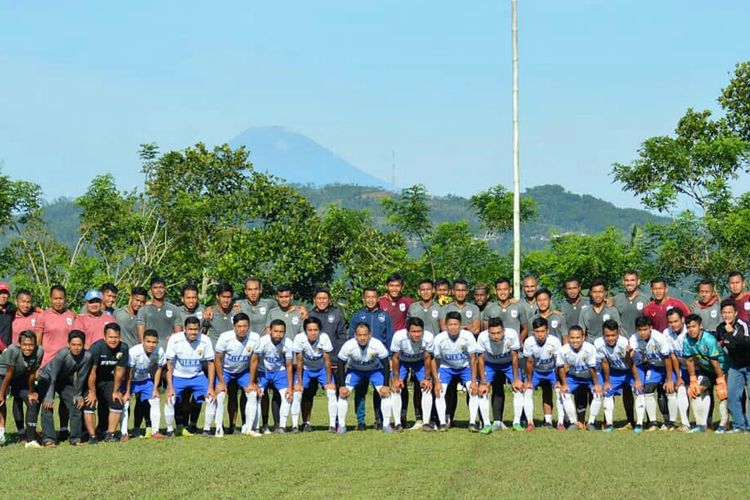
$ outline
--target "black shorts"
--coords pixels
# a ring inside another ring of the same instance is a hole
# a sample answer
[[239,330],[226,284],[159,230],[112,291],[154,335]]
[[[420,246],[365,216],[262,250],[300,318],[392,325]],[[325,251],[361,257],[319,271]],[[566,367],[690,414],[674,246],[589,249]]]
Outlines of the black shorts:
[[[122,403],[114,401],[112,397],[112,394],[114,390],[114,382],[112,381],[96,382],[96,393],[98,404],[104,404],[112,412],[118,413],[122,411],[123,407]],[[96,410],[96,406],[91,406],[87,405],[83,408],[85,413],[94,413]],[[84,396],[88,394],[87,392]]]
[[697,381],[700,386],[705,388],[711,390],[716,383],[716,375],[702,370],[697,370],[696,375]]

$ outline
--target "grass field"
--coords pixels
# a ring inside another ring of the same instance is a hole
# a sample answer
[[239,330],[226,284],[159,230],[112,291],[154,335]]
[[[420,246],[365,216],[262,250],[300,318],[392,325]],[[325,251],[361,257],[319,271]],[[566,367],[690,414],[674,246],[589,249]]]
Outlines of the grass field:
[[[688,434],[669,432],[634,434],[630,432],[562,432],[538,429],[532,433],[507,431],[484,436],[465,430],[466,409],[464,404],[457,417],[459,427],[442,434],[408,431],[396,435],[369,430],[338,436],[322,431],[292,435],[273,435],[256,438],[234,435],[218,439],[197,436],[160,441],[135,439],[125,442],[73,448],[65,443],[55,449],[27,449],[13,443],[0,449],[3,498],[52,497],[82,498],[94,496],[128,497],[269,498],[467,498],[490,497],[533,498],[715,498],[746,498],[750,434]],[[322,430],[327,424],[325,397],[317,398],[312,421]],[[371,404],[368,400],[368,423],[372,423]],[[348,417],[354,422],[353,407]]]

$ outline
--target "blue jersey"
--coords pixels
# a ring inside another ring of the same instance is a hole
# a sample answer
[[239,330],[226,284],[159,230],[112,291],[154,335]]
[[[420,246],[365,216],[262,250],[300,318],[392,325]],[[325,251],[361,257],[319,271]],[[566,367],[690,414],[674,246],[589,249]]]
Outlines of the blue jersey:
[[369,326],[373,338],[377,339],[386,346],[390,346],[392,342],[392,338],[394,333],[391,319],[389,314],[385,311],[379,308],[372,310],[366,308],[362,308],[354,313],[350,319],[350,324],[348,336],[349,339],[354,338],[356,325],[359,323],[365,323]]
[[703,330],[699,339],[695,340],[688,335],[684,339],[682,347],[682,355],[685,357],[692,357],[701,369],[713,374],[714,370],[711,364],[711,360],[717,360],[721,366],[722,370],[726,371],[728,364],[727,356],[723,349],[719,346],[718,342],[713,335]]

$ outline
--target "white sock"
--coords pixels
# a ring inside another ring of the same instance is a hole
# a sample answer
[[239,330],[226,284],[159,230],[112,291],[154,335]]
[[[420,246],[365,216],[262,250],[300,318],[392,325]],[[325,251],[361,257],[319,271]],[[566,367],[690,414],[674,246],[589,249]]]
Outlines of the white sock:
[[720,424],[722,426],[726,427],[728,422],[728,420],[727,401],[725,400],[719,402]]
[[150,409],[150,413],[151,427],[152,433],[158,433],[160,425],[161,417],[161,403],[159,398],[153,398],[149,400]]
[[696,425],[705,427],[707,422],[707,414],[704,414],[702,400],[705,394],[702,394],[692,399],[692,407],[696,424]]
[[224,405],[227,393],[222,391],[217,394],[216,399],[216,408],[215,412],[214,423],[217,429],[221,428],[223,427],[224,413]]
[[401,414],[402,404],[401,397],[401,393],[392,392],[389,397],[390,401],[391,412],[394,424],[395,425],[400,425]]
[[513,424],[520,424],[521,414],[522,416],[524,405],[524,393],[515,391],[513,393]]
[[174,431],[174,419],[175,421],[174,414],[175,416],[174,407],[174,403],[173,398],[167,398],[166,405],[165,403],[164,413],[167,432]]
[[335,390],[326,390],[328,402],[329,427],[334,428],[336,427],[336,423],[338,408],[338,402]]
[[567,414],[568,419],[571,424],[577,424],[577,413],[574,399],[571,394],[561,394],[564,412]]
[[5,433],[5,429],[4,427],[0,427],[0,437],[4,437]]
[[482,396],[478,397],[478,405],[480,414],[485,426],[490,425],[490,401],[487,395]]
[[678,402],[676,393],[667,394],[667,403],[669,418],[670,422],[675,424],[678,416]]
[[690,425],[688,413],[689,408],[689,404],[686,387],[683,385],[678,388],[677,393],[677,397],[678,409],[680,417],[681,424],[689,426]]
[[[383,421],[383,426],[386,427],[390,426],[390,421],[392,404],[392,399],[389,394],[389,397],[381,398],[381,413]],[[396,395],[398,396],[400,402],[400,395]],[[394,423],[399,421],[397,419]],[[399,414],[399,420],[400,418],[400,412]]]
[[594,424],[597,419],[603,403],[602,397],[597,394],[594,394],[590,407],[590,413],[588,421],[589,424]]
[[346,428],[346,418],[348,410],[348,402],[347,398],[339,397],[337,405],[338,407],[337,414],[339,426],[341,428]]
[[130,400],[127,400],[123,406],[120,423],[121,423],[121,428],[120,430],[122,435],[127,435],[128,433],[129,408],[130,404]]
[[435,404],[438,415],[439,422],[442,427],[446,422],[446,404],[445,397],[446,385],[442,383],[440,396],[435,399]]
[[545,413],[544,416],[544,422],[548,424],[552,424],[552,416],[551,412],[550,414]]
[[651,393],[649,394],[645,394],[645,405],[646,413],[652,425],[656,423],[656,411],[657,405],[655,395],[655,393]]
[[468,403],[469,411],[469,424],[475,424],[478,410],[479,402],[477,396],[471,395],[469,399],[469,405]]
[[422,398],[421,403],[422,413],[424,421],[429,421],[432,410],[433,398],[431,391],[422,391]]
[[638,426],[642,426],[643,424],[645,409],[645,394],[637,394],[635,398],[635,402],[636,424]]
[[293,393],[293,399],[291,407],[291,411],[292,427],[297,429],[299,422],[299,418],[300,414],[302,393],[298,391]]
[[710,415],[711,399],[710,395],[706,391],[701,399],[702,411],[704,417],[704,421],[707,423]]
[[209,400],[207,397],[204,404],[205,406],[205,411],[203,429],[210,431],[212,424],[214,423],[216,411],[216,400],[214,399]]
[[524,397],[523,406],[524,412],[526,415],[527,420],[529,424],[533,424],[533,414],[534,408],[533,393],[533,389],[526,389],[524,392]]
[[257,416],[258,410],[258,395],[256,391],[245,392],[247,401],[245,407],[245,425],[243,426],[243,430],[249,430],[253,428]]
[[566,410],[563,403],[562,394],[559,388],[554,388],[554,394],[556,403],[557,411],[557,424],[561,426],[564,422],[564,418]]
[[280,416],[279,428],[284,428],[286,427],[291,408],[291,402],[287,398],[288,388],[281,391],[281,404],[279,418]]
[[608,396],[604,397],[603,404],[604,414],[604,418],[607,425],[613,425],[614,401],[614,396]]

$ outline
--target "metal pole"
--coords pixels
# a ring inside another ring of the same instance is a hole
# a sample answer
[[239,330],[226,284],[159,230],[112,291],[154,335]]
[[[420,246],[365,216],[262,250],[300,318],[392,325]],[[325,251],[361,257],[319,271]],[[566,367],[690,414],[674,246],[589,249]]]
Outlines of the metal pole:
[[517,21],[517,0],[511,0],[512,12],[512,56],[513,88],[512,92],[513,100],[513,157],[514,179],[513,220],[513,231],[514,235],[513,254],[513,290],[515,298],[520,298],[521,276],[520,231],[520,171],[519,148],[518,100],[518,44]]

